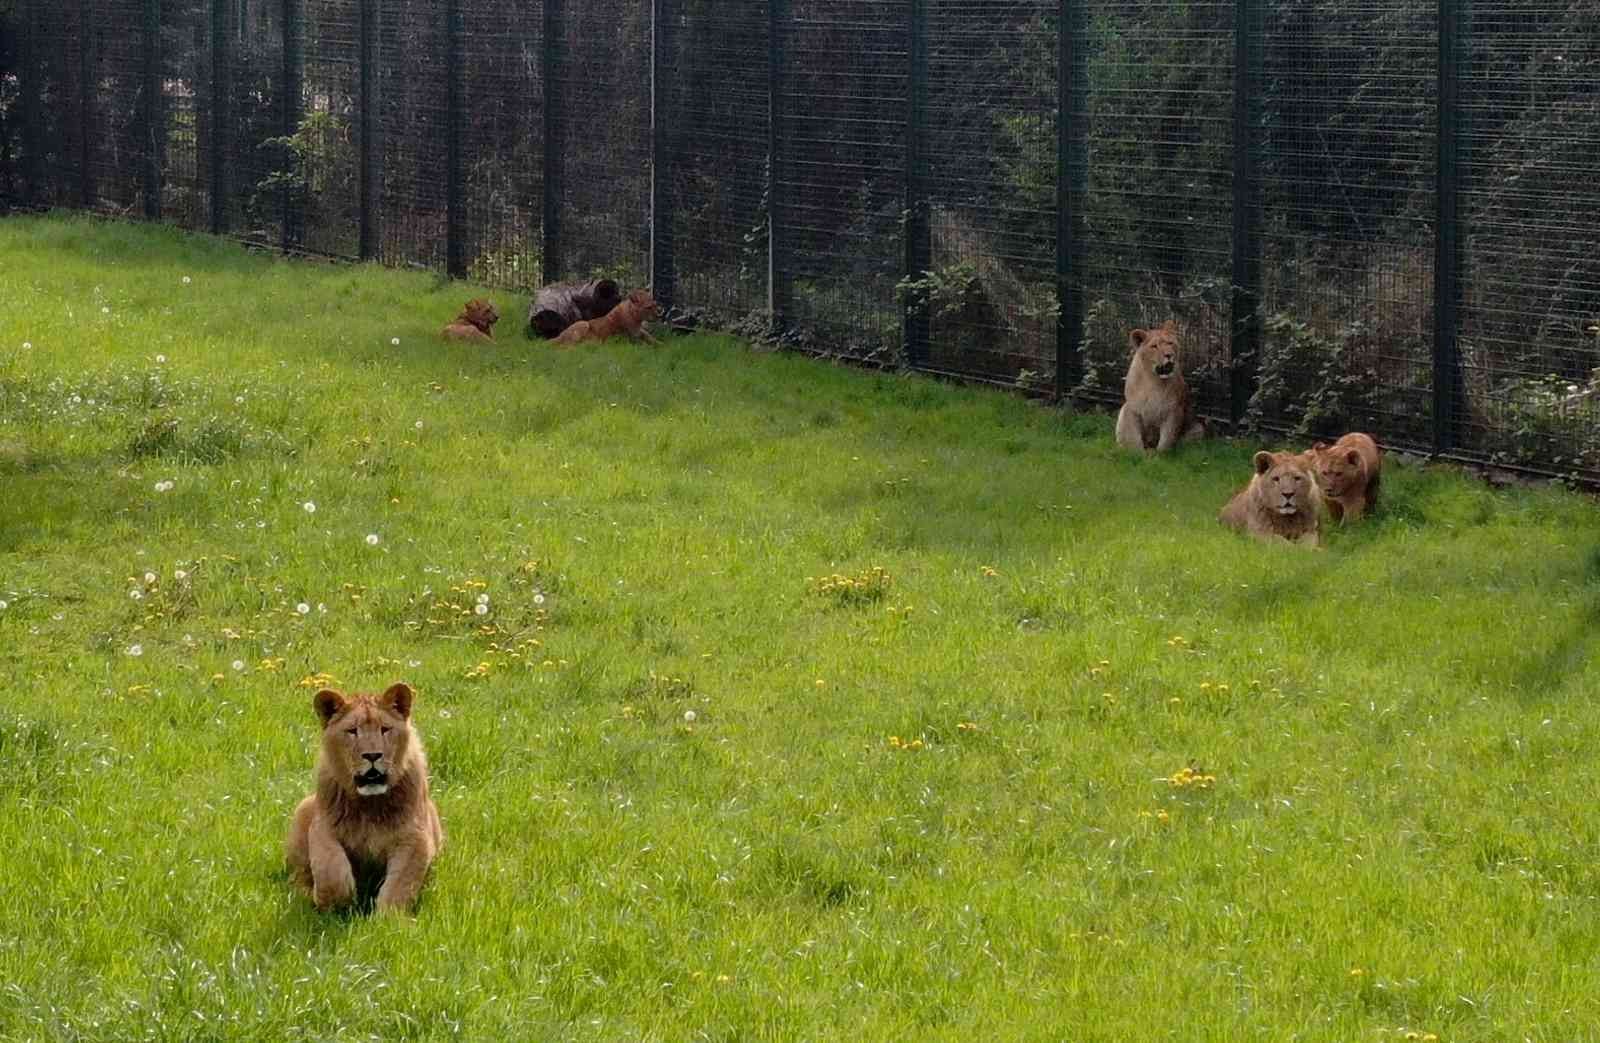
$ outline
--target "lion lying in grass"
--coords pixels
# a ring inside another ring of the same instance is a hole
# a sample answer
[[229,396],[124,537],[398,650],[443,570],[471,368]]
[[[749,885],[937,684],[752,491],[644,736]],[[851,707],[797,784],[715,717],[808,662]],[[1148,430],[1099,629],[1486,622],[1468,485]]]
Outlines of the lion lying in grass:
[[1289,542],[1320,546],[1322,499],[1319,487],[1297,453],[1261,451],[1253,457],[1255,473],[1248,485],[1233,496],[1219,514],[1219,522],[1263,540],[1283,539]]
[[442,329],[441,336],[448,340],[453,339],[484,343],[493,343],[493,327],[499,320],[498,312],[491,300],[475,298],[466,303],[456,318]]
[[317,693],[313,705],[323,725],[321,750],[315,774],[316,790],[295,809],[286,845],[286,859],[295,883],[310,896],[320,911],[347,904],[355,897],[357,871],[381,872],[382,882],[376,901],[377,910],[407,910],[413,905],[430,864],[443,844],[443,832],[437,809],[429,796],[426,755],[409,719],[414,697],[409,685],[394,684],[380,695],[355,694],[349,697],[328,688]]

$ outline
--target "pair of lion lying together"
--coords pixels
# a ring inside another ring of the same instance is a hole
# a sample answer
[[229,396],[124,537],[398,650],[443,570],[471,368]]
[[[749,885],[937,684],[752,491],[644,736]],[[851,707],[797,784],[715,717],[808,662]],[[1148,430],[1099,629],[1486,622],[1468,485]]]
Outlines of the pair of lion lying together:
[[[1304,453],[1257,452],[1253,459],[1255,474],[1227,503],[1218,516],[1221,523],[1263,539],[1320,545],[1323,509],[1340,521],[1356,521],[1376,504],[1382,457],[1376,442],[1366,433],[1352,432],[1330,445],[1319,441]],[[1203,437],[1204,427],[1196,415],[1182,370],[1176,322],[1169,320],[1160,327],[1129,332],[1133,354],[1125,380],[1125,401],[1118,415],[1116,440],[1126,448],[1162,452],[1175,447],[1182,439]]]
[[[569,347],[589,341],[600,341],[621,333],[653,343],[660,343],[643,326],[644,322],[659,317],[658,305],[649,290],[638,289],[619,301],[603,315],[592,319],[575,321],[554,337],[553,342],[560,347]],[[478,298],[467,302],[456,319],[444,327],[440,335],[446,339],[483,343],[493,343],[492,328],[500,319],[493,302]]]

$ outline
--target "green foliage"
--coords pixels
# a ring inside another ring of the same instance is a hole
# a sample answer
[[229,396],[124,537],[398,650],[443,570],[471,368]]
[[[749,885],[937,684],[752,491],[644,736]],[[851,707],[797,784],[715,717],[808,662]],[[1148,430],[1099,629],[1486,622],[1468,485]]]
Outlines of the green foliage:
[[1282,417],[1298,417],[1294,435],[1303,438],[1323,432],[1341,432],[1364,426],[1359,422],[1380,410],[1385,389],[1375,368],[1363,366],[1360,354],[1351,347],[1364,333],[1359,325],[1323,335],[1290,315],[1279,313],[1262,317],[1256,390],[1251,397],[1245,419],[1245,430],[1258,431],[1264,421]]

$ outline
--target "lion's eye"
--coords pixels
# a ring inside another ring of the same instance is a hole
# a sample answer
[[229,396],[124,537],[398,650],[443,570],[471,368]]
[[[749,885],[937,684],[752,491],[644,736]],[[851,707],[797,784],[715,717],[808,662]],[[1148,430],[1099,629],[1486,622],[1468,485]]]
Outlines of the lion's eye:
[[348,735],[354,736],[358,734],[358,728],[352,727],[346,730]]
[[381,729],[381,734],[386,735],[390,732],[390,728],[384,725]]

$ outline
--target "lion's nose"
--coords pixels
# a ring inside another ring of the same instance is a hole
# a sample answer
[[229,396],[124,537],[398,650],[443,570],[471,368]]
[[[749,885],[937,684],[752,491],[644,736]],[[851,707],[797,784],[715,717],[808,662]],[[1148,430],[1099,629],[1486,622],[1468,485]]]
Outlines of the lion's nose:
[[370,753],[363,753],[362,756],[370,762],[376,764],[383,756],[381,752],[372,752]]

